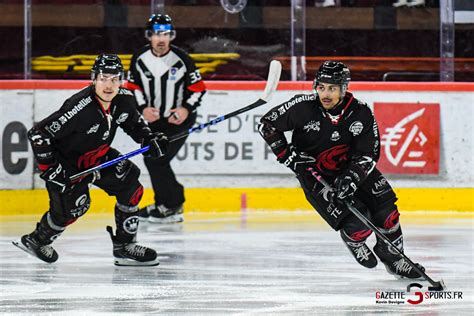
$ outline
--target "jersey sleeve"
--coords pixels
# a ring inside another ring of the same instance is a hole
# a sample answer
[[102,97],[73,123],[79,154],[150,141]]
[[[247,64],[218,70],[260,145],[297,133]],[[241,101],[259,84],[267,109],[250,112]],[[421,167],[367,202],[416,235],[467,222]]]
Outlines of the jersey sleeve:
[[71,119],[66,113],[71,107],[68,100],[66,101],[60,110],[53,113],[49,116],[33,126],[28,132],[28,137],[33,150],[34,157],[38,163],[38,166],[40,170],[44,171],[57,162],[58,152],[56,145],[57,141],[69,135],[75,131],[77,123],[77,115]]
[[201,105],[202,98],[206,92],[206,87],[199,70],[190,56],[182,51],[180,52],[178,49],[178,51],[185,64],[186,68],[185,81],[185,86],[182,106],[186,108],[191,113],[196,112],[197,108]]
[[377,122],[372,112],[367,105],[362,105],[363,107],[361,113],[360,120],[355,121],[350,125],[349,129],[353,134],[353,140],[351,145],[352,155],[351,161],[349,165],[349,169],[357,173],[362,181],[372,172],[375,167],[380,155],[380,140]]
[[284,134],[285,131],[295,130],[296,126],[294,105],[298,103],[299,96],[296,96],[288,101],[275,107],[265,114],[262,118],[259,125],[259,132],[266,142],[270,147],[274,154],[278,157],[282,156],[285,152],[288,146],[288,142]]

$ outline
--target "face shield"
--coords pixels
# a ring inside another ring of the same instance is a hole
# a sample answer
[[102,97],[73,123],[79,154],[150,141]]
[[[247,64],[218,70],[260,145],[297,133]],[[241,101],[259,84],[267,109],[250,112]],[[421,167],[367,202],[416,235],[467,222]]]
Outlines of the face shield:
[[145,32],[145,37],[149,40],[150,40],[154,33],[155,34],[159,36],[169,36],[171,41],[172,40],[176,37],[176,32],[171,24],[153,24],[151,30],[149,27]]

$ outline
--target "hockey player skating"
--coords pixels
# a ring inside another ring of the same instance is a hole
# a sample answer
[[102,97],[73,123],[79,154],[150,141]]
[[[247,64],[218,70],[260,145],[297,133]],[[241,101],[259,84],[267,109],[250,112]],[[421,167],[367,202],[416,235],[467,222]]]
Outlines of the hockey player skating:
[[[350,78],[350,70],[341,62],[326,61],[320,67],[314,81],[312,94],[297,95],[288,101],[274,108],[264,115],[259,126],[260,133],[277,157],[278,161],[288,167],[296,174],[307,199],[315,209],[332,228],[340,232],[341,238],[358,263],[367,268],[374,268],[377,264],[376,255],[385,266],[388,272],[399,277],[414,278],[422,277],[406,261],[402,256],[388,246],[379,237],[373,251],[366,245],[366,240],[372,232],[344,205],[343,201],[351,200],[360,212],[368,217],[391,242],[403,252],[403,239],[396,202],[397,197],[387,180],[376,167],[380,152],[380,143],[378,127],[373,114],[366,104],[356,99],[347,89]],[[313,167],[327,182],[332,183],[332,190],[328,190],[306,170]],[[290,145],[285,137],[284,131],[293,131]],[[417,264],[420,269],[425,269]]]
[[[129,76],[129,87],[134,90],[139,110],[148,122],[152,131],[163,131],[170,138],[192,127],[196,121],[197,109],[205,92],[205,86],[200,74],[194,63],[187,53],[175,46],[170,44],[176,34],[171,18],[167,15],[155,14],[150,17],[147,23],[145,34],[149,43],[132,56]],[[141,209],[138,216],[151,222],[160,223],[183,222],[183,204],[185,200],[183,184],[179,183],[170,164],[172,160],[186,141],[186,136],[177,141],[171,142],[166,155],[158,159],[145,156],[144,161],[149,172],[154,193],[154,203]]]
[[121,87],[123,76],[123,67],[118,55],[104,54],[97,57],[92,68],[92,84],[66,100],[60,109],[38,123],[27,133],[39,168],[42,172],[40,176],[45,181],[50,201],[50,208],[43,216],[33,232],[22,237],[15,245],[46,262],[51,263],[58,259],[58,255],[51,244],[66,228],[87,212],[90,206],[89,188],[92,183],[116,199],[115,210],[116,236],[110,226],[106,227],[112,239],[114,261],[115,265],[155,265],[159,263],[156,252],[152,249],[136,244],[136,238],[139,221],[138,215],[138,204],[142,196],[143,188],[138,179],[140,171],[131,161],[124,160],[114,166],[102,170],[73,183],[68,178],[74,174],[120,156],[119,152],[110,146],[119,126],[137,142],[151,147],[145,154],[155,157],[164,156],[168,140],[162,132],[153,134],[137,110],[133,93]]

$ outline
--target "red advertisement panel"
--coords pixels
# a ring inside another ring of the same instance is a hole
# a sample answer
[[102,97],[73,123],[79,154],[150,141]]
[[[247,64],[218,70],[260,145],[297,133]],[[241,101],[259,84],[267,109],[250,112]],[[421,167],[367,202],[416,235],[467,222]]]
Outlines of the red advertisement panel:
[[429,103],[390,103],[374,102],[374,112],[379,128],[381,140],[381,152],[380,159],[377,166],[383,173],[402,174],[438,174],[439,170],[440,135],[440,109],[439,104]]

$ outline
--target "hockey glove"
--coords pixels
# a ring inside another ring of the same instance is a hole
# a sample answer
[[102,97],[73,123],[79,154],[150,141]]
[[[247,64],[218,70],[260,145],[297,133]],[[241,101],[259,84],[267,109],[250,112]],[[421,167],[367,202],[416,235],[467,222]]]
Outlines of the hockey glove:
[[72,186],[71,182],[65,171],[63,167],[59,162],[46,170],[42,173],[41,173],[40,177],[48,183],[49,183],[52,188],[60,193],[64,193],[70,190]]
[[351,169],[349,169],[341,175],[335,179],[333,186],[333,193],[330,201],[335,201],[333,199],[344,200],[353,196],[359,185],[361,181],[361,177],[358,173]]
[[306,168],[313,166],[316,161],[315,158],[304,153],[298,152],[294,147],[290,145],[278,156],[277,160],[281,163],[289,168],[298,175],[303,175],[307,172]]
[[142,147],[149,146],[147,145],[151,146],[149,150],[143,153],[143,155],[149,157],[154,158],[158,158],[164,156],[166,153],[167,148],[169,143],[168,139],[166,135],[160,132],[158,132],[149,135],[143,138],[142,143]]

